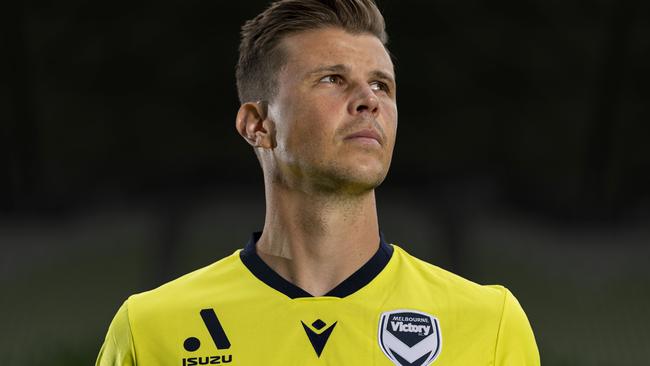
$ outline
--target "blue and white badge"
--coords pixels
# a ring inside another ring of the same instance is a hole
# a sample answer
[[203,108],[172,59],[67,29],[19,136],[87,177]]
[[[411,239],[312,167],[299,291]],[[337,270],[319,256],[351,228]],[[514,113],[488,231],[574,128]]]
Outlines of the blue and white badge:
[[406,310],[402,309],[382,313],[379,323],[379,344],[384,354],[397,366],[425,366],[431,364],[441,352],[442,341],[438,319],[429,314],[414,310]]

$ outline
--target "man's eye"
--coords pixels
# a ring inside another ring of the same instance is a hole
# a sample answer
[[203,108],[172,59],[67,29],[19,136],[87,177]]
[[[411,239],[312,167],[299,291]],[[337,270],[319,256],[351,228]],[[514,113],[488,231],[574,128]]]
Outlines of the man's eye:
[[376,91],[381,91],[388,92],[389,90],[389,88],[387,84],[382,82],[377,81],[370,83],[371,89],[372,89]]
[[339,84],[342,82],[342,78],[340,76],[336,75],[329,75],[324,77],[318,82],[324,83]]

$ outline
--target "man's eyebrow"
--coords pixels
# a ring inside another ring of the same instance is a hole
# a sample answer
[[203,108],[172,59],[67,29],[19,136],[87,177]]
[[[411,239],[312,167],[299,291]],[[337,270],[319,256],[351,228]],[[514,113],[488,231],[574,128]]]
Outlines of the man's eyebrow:
[[390,83],[395,84],[395,77],[391,74],[387,72],[385,72],[381,70],[375,70],[370,73],[371,77],[379,79],[390,82]]
[[337,64],[333,65],[325,65],[319,66],[316,68],[308,72],[308,75],[312,75],[324,73],[328,72],[341,73],[347,72],[349,69],[348,67],[342,64]]

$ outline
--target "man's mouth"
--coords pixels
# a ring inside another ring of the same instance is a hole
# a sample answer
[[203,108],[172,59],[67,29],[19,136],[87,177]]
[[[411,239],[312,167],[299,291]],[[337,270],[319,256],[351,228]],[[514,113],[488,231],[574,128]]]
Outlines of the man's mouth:
[[382,141],[381,137],[377,131],[370,129],[366,129],[351,134],[345,137],[345,140],[356,140],[354,141],[370,144],[374,144],[381,145]]

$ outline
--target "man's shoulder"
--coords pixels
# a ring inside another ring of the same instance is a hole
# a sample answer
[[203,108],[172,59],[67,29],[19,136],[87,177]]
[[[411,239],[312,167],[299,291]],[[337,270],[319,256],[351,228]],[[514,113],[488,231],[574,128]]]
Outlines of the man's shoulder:
[[518,301],[506,287],[499,285],[482,285],[414,257],[396,246],[393,280],[395,292],[389,299],[391,308],[398,308],[405,300],[409,303],[408,308],[418,310],[436,317],[440,322],[440,331],[444,338],[446,344],[462,345],[469,341],[472,345],[473,353],[465,353],[466,348],[456,347],[454,351],[447,348],[446,354],[463,361],[456,364],[474,364],[477,353],[483,357],[494,354],[494,364],[539,365],[539,358],[529,322]]
[[423,294],[428,294],[439,302],[443,299],[451,304],[469,308],[477,306],[486,311],[489,307],[498,313],[502,307],[504,300],[509,290],[501,285],[482,285],[442,268],[413,256],[398,246],[394,246],[398,267],[396,265],[397,275],[401,278],[397,281],[407,287],[412,287],[414,291],[419,291]]

